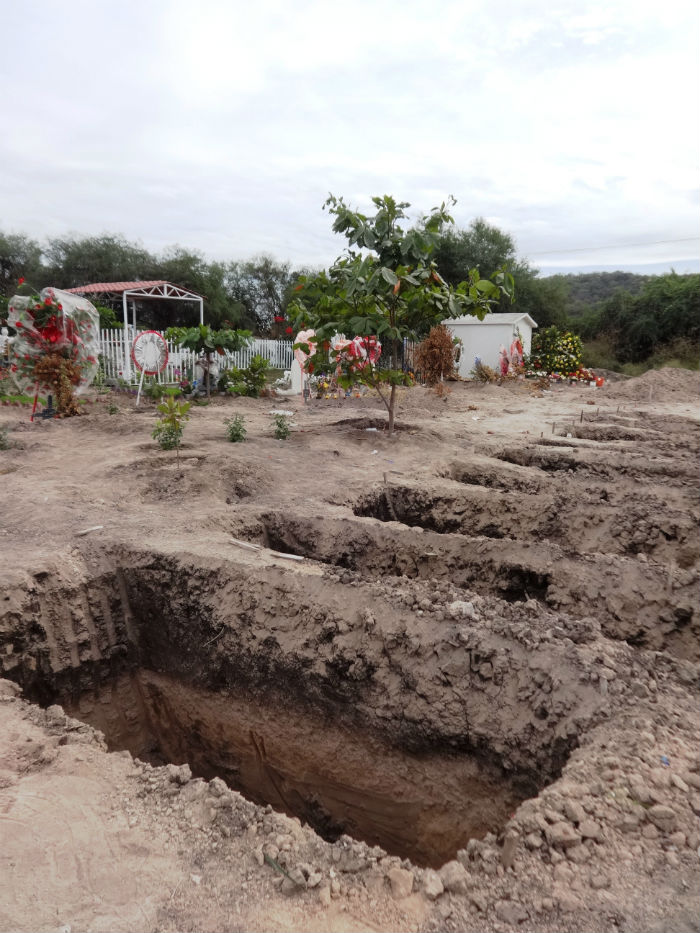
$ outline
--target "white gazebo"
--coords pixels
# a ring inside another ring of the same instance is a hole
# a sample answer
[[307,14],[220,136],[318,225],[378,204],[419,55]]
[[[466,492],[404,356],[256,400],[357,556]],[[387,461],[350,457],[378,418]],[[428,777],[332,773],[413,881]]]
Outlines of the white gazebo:
[[460,376],[467,377],[474,367],[476,357],[480,358],[483,363],[494,369],[498,369],[500,347],[505,346],[507,350],[516,336],[520,336],[524,354],[528,355],[531,350],[532,330],[538,326],[528,313],[507,312],[505,313],[488,313],[482,321],[475,317],[470,316],[444,321],[445,324],[455,337],[461,339],[463,346],[458,368]]
[[[204,324],[203,313],[204,297],[187,289],[163,280],[146,281],[99,283],[91,284],[64,290],[89,297],[91,301],[99,303],[100,299],[113,300],[121,295],[123,308],[123,318],[126,338],[129,328],[129,300],[131,303],[131,326],[135,336],[136,330],[136,300],[161,299],[198,302],[200,310],[200,324]],[[127,349],[128,340],[124,341],[124,375],[130,379],[132,368],[130,354]]]

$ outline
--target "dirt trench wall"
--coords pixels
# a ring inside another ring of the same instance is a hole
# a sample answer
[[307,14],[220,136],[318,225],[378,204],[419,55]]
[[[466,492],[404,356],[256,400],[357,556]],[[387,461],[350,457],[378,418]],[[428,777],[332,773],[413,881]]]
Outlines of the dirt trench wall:
[[80,695],[125,672],[145,668],[206,691],[225,691],[278,705],[304,709],[320,719],[372,731],[393,746],[419,752],[440,748],[469,752],[538,786],[559,770],[590,724],[608,716],[627,686],[609,672],[618,664],[629,673],[637,663],[634,649],[601,642],[599,625],[592,619],[575,620],[553,613],[534,600],[511,604],[474,595],[470,601],[456,600],[449,587],[422,589],[419,581],[366,582],[358,577],[345,584],[337,577],[248,561],[200,561],[189,556],[119,551],[112,554],[115,569],[88,580],[28,580],[2,604],[7,608],[0,621],[2,674],[22,683],[29,696],[47,703]]
[[700,622],[696,599],[698,571],[640,562],[636,557],[593,553],[570,557],[554,542],[536,542],[439,533],[366,518],[313,517],[287,513],[263,513],[258,522],[258,538],[273,548],[312,558],[336,567],[351,569],[368,578],[389,575],[403,578],[450,581],[454,585],[510,601],[524,601],[534,597],[546,606],[584,617],[594,614],[607,637],[628,640],[634,644],[659,650],[665,649],[683,658],[699,658]]
[[172,677],[141,669],[64,704],[65,712],[103,731],[111,748],[126,748],[135,756],[156,766],[162,762],[187,763],[196,776],[221,779],[253,801],[304,820],[330,842],[346,834],[423,865],[441,866],[464,844],[464,840],[500,830],[532,787],[475,757],[436,753],[412,754],[397,749],[373,735],[308,715],[300,707],[251,701],[232,692],[201,690]]

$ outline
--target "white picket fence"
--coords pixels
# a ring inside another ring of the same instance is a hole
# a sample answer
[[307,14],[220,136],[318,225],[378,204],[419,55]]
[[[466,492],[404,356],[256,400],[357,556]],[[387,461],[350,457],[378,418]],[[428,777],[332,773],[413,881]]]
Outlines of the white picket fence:
[[[101,367],[105,377],[109,379],[128,379],[135,384],[138,380],[138,373],[133,366],[124,361],[130,357],[132,343],[136,333],[130,327],[128,331],[113,329],[100,331],[99,339],[100,343]],[[223,357],[216,358],[222,368],[247,368],[253,355],[260,355],[267,359],[271,367],[286,370],[290,369],[293,358],[292,341],[286,340],[256,339],[247,347],[232,353],[227,351]],[[159,380],[165,383],[175,383],[184,378],[192,379],[196,354],[189,350],[182,349],[171,341],[167,341],[168,349],[168,362]]]

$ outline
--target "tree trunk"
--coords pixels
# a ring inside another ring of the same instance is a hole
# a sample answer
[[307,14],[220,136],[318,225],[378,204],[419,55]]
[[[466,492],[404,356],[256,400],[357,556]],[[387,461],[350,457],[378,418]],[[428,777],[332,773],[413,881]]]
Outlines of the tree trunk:
[[394,431],[395,400],[396,394],[396,386],[392,384],[391,388],[389,405],[388,410],[388,431],[389,435],[392,435]]
[[398,368],[398,341],[395,337],[392,341],[392,368],[397,371]]

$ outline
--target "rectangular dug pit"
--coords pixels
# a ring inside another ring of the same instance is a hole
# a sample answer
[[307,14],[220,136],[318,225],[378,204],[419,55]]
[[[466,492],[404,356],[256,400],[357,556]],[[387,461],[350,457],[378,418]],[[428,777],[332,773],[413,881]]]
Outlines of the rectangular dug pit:
[[248,798],[299,817],[330,841],[345,833],[423,865],[440,866],[472,838],[498,832],[522,800],[533,795],[558,775],[577,739],[549,710],[560,703],[554,692],[533,698],[523,727],[510,705],[532,678],[526,661],[495,668],[493,650],[477,645],[462,650],[430,629],[417,642],[400,614],[391,619],[375,604],[382,626],[362,628],[367,595],[357,591],[357,609],[350,604],[346,587],[272,567],[257,570],[230,562],[202,568],[184,559],[137,555],[134,566],[70,588],[46,581],[6,604],[13,607],[0,616],[0,672],[20,682],[28,698],[46,706],[59,702],[71,715],[104,731],[110,750],[125,749],[154,764],[188,763],[196,775],[221,778]]
[[268,706],[244,697],[201,690],[163,674],[141,669],[75,699],[62,698],[66,713],[104,731],[110,750],[126,749],[151,764],[188,763],[194,774],[209,779],[218,776],[251,800],[301,818],[330,842],[344,833],[422,865],[441,866],[472,838],[498,831],[521,801],[537,791],[530,781],[504,775],[496,766],[466,755],[412,754],[393,748],[375,737],[283,706]]
[[362,519],[310,518],[306,516],[275,513],[261,516],[261,536],[266,546],[276,550],[310,558],[374,578],[388,575],[421,579],[450,579],[455,585],[471,587],[478,592],[494,594],[507,601],[546,600],[551,577],[546,568],[550,549],[531,547],[525,560],[519,543],[498,538],[491,540],[487,534],[470,536],[444,531],[427,533],[419,538],[409,530],[384,529]]

